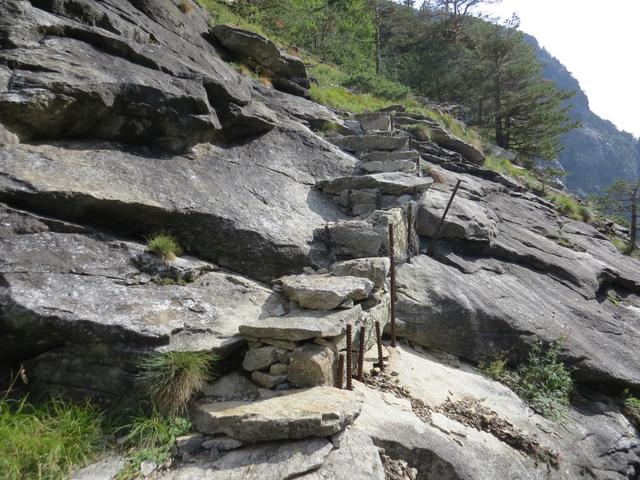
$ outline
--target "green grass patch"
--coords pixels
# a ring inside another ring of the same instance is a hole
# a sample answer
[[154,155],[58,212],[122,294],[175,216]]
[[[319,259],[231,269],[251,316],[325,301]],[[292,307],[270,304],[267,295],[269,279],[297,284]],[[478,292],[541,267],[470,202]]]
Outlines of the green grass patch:
[[629,420],[633,423],[636,428],[640,429],[640,399],[630,394],[627,389],[625,392],[625,398],[624,402],[623,411]]
[[533,409],[544,416],[554,420],[560,420],[565,417],[569,404],[570,395],[573,389],[573,381],[567,367],[557,359],[563,342],[558,340],[545,347],[542,343],[535,343],[531,348],[527,360],[512,370],[508,369],[506,360],[502,358],[495,359],[481,364],[481,369],[487,376],[503,383],[509,387],[522,398],[526,400]]
[[216,357],[208,352],[193,352],[171,351],[151,354],[142,361],[139,382],[141,390],[149,398],[156,409],[163,414],[171,416],[184,413],[192,396],[201,389],[205,382],[212,378],[212,370]]
[[362,72],[350,75],[341,82],[343,86],[355,89],[357,91],[370,94],[374,96],[390,100],[402,100],[408,98],[411,94],[411,90],[403,84],[382,77],[369,72]]
[[173,260],[182,254],[182,250],[177,240],[169,234],[160,233],[153,235],[147,239],[147,249],[152,252],[162,257],[164,260],[169,261]]
[[545,198],[552,203],[553,203],[557,211],[561,214],[575,220],[580,221],[589,222],[593,219],[593,215],[590,209],[584,205],[580,204],[574,197],[558,193],[548,193]]
[[42,405],[30,405],[26,399],[12,401],[6,396],[0,402],[0,476],[6,480],[66,480],[73,469],[83,467],[106,447],[101,426],[101,413],[96,407],[88,403],[76,405],[59,400],[54,400]]
[[140,464],[145,461],[149,461],[161,465],[171,457],[171,450],[177,437],[186,433],[190,430],[191,424],[188,419],[175,416],[163,416],[154,409],[148,414],[142,413],[131,418],[128,424],[119,428],[118,433],[126,432],[123,445],[127,450],[125,466],[117,476],[115,480],[130,480],[140,477]]

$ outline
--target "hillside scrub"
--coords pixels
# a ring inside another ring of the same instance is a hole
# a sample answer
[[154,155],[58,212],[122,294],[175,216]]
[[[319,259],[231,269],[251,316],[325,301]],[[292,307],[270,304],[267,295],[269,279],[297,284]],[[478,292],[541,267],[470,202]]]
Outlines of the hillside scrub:
[[522,398],[526,400],[533,409],[544,416],[556,420],[561,420],[566,413],[569,403],[570,394],[573,390],[573,381],[567,368],[558,358],[563,342],[559,340],[545,346],[539,341],[532,346],[527,359],[513,370],[508,369],[506,359],[499,358],[483,363],[481,369],[485,375],[506,385]]

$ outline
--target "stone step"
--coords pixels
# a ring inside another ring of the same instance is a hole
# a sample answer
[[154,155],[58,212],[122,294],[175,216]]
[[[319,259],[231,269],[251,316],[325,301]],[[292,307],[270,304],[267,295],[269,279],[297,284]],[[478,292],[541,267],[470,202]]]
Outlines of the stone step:
[[253,443],[262,441],[291,440],[313,437],[326,437],[339,432],[352,423],[359,416],[363,401],[360,395],[347,390],[339,390],[332,387],[320,386],[313,388],[274,393],[273,397],[254,401],[226,401],[201,404],[194,409],[193,423],[196,430],[206,435],[224,434],[234,439]]
[[370,151],[389,150],[402,150],[408,147],[408,136],[372,135],[348,135],[350,136],[332,137],[328,139],[333,144],[346,151],[357,153]]
[[318,188],[325,193],[332,195],[339,195],[348,190],[364,190],[375,189],[384,195],[394,195],[415,194],[426,191],[430,188],[433,182],[431,178],[419,177],[406,173],[398,172],[381,173],[356,176],[339,177],[329,180],[322,181],[317,183]]
[[388,113],[378,112],[373,112],[371,113],[366,113],[356,114],[355,117],[360,123],[365,132],[373,131],[384,132],[392,132],[392,124],[390,115]]
[[359,168],[368,173],[379,173],[402,172],[410,172],[416,168],[416,160],[394,160],[392,161],[374,161],[361,163]]
[[385,151],[377,151],[365,153],[360,158],[366,162],[371,162],[375,161],[380,162],[389,162],[401,160],[406,160],[415,162],[419,157],[419,152],[413,149],[406,149],[408,150]]
[[296,275],[284,277],[282,281],[282,287],[285,295],[291,300],[295,301],[303,308],[319,310],[332,310],[349,301],[357,301],[366,299],[373,288],[374,284],[366,278],[351,276],[340,276],[336,277],[330,274],[317,274],[315,275]]

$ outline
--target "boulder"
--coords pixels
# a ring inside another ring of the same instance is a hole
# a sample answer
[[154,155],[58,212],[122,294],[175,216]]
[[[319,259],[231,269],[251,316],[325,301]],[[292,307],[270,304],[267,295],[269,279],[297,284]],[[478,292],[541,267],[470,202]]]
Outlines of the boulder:
[[408,146],[408,137],[404,136],[372,135],[367,135],[363,136],[357,135],[345,135],[347,136],[332,137],[328,140],[335,145],[346,151],[357,153],[370,151],[389,150],[395,150],[406,149]]
[[329,348],[309,343],[295,349],[288,372],[289,383],[297,387],[308,387],[320,385],[335,386],[337,367],[337,354]]
[[316,471],[325,461],[332,451],[333,445],[326,439],[315,438],[306,440],[291,442],[266,443],[234,450],[227,453],[219,459],[212,463],[202,463],[182,465],[175,470],[164,473],[159,476],[159,480],[279,480],[291,478],[299,478],[306,473]]
[[386,257],[375,257],[371,258],[363,258],[345,261],[337,263],[332,266],[332,273],[337,276],[351,276],[367,278],[373,282],[376,287],[382,287],[386,281],[390,267],[390,260]]
[[372,282],[366,279],[359,277],[343,276],[337,277],[327,274],[322,275],[300,275],[285,277],[282,283],[283,290],[288,299],[296,301],[301,307],[318,310],[331,310],[350,300],[357,301],[367,298],[374,286]]
[[[250,63],[254,63],[267,70],[276,76],[290,81],[305,89],[310,87],[305,66],[301,59],[283,52],[270,40],[254,32],[248,31],[228,24],[218,24],[211,27],[211,32],[222,45],[236,56]],[[296,93],[296,89],[287,89],[292,93]]]
[[324,386],[314,388],[281,392],[274,397],[253,402],[243,401],[220,402],[200,405],[195,408],[193,419],[197,430],[206,434],[218,434],[223,433],[237,440],[253,442],[262,441],[299,439],[310,437],[322,437],[337,433],[353,422],[360,412],[362,400],[356,393]]
[[272,389],[279,385],[287,380],[287,375],[279,374],[281,375],[274,375],[267,373],[258,371],[254,371],[251,376],[254,382],[260,386],[267,389]]

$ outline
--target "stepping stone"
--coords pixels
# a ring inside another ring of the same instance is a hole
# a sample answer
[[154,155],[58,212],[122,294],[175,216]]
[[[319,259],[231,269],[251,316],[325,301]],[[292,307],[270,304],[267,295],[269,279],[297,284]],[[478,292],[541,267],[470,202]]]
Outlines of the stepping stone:
[[196,407],[193,418],[195,429],[206,435],[224,434],[237,440],[251,442],[282,440],[294,440],[312,437],[324,437],[335,434],[351,424],[359,416],[363,401],[361,395],[345,390],[339,390],[332,387],[320,386],[309,389],[291,390],[279,393],[274,397],[257,401],[232,401],[203,404]]
[[389,173],[380,173],[358,176],[339,177],[334,179],[322,181],[317,183],[318,188],[325,193],[334,195],[338,195],[347,190],[378,189],[382,194],[393,195],[414,194],[426,191],[430,188],[433,182],[432,178],[422,177],[417,177],[408,173],[394,172]]
[[371,258],[364,258],[345,261],[337,263],[331,268],[334,275],[339,276],[343,275],[361,277],[367,278],[373,282],[377,288],[383,286],[387,278],[390,267],[390,260],[386,257],[375,257]]
[[360,123],[363,129],[367,132],[372,131],[387,132],[391,132],[392,130],[391,118],[388,113],[376,112],[371,113],[364,113],[355,115],[355,117]]
[[322,311],[296,311],[280,317],[269,317],[250,324],[240,325],[239,330],[242,335],[259,338],[285,339],[292,341],[299,341],[317,338],[329,338],[339,336],[345,331],[347,323],[356,323],[362,311],[361,306],[357,305],[350,309],[330,312]]
[[282,283],[283,292],[289,299],[297,302],[301,307],[318,310],[331,310],[350,300],[355,301],[366,299],[373,288],[374,284],[370,280],[360,277],[347,276],[335,277],[329,274],[322,275],[299,275],[284,277]]
[[388,150],[395,150],[406,149],[408,146],[408,137],[404,136],[374,135],[367,135],[363,136],[353,135],[351,136],[334,137],[327,139],[332,143],[342,149],[347,151],[356,153],[369,151]]
[[362,163],[360,166],[365,172],[370,173],[402,172],[409,172],[415,169],[416,163],[415,161],[405,160],[396,160],[387,162],[375,161]]
[[362,160],[368,162],[390,162],[400,160],[407,160],[415,162],[419,157],[419,153],[415,150],[411,149],[411,150],[383,151],[370,152],[362,155]]

